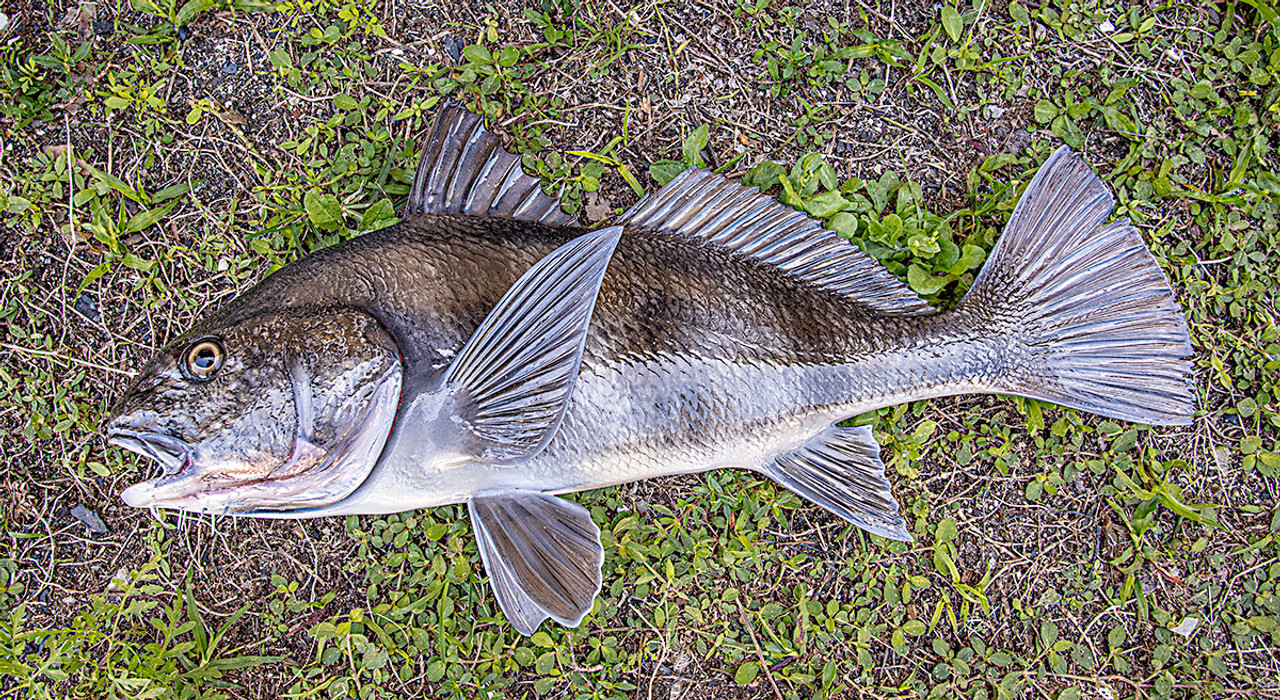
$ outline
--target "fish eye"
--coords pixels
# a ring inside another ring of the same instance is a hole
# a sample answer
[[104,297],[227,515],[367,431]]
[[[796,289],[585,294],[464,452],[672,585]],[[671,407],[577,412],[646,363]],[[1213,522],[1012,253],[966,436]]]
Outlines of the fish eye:
[[216,339],[203,339],[192,344],[185,353],[184,365],[187,372],[192,378],[201,381],[206,381],[212,378],[223,365],[225,355],[223,347]]

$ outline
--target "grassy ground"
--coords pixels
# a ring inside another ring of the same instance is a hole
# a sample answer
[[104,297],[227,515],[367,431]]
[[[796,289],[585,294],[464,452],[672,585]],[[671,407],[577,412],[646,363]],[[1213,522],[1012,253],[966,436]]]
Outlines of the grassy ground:
[[[5,469],[0,526],[0,698],[389,697],[410,696],[988,698],[1252,697],[1280,693],[1280,539],[1276,311],[1280,20],[1268,0],[1150,5],[1088,0],[1032,2],[641,2],[544,0],[526,5],[377,0],[48,2],[16,0],[0,30],[0,276],[0,451]],[[295,522],[193,521],[127,509],[118,494],[154,468],[102,442],[97,423],[130,374],[155,346],[276,267],[323,244],[392,222],[407,190],[417,140],[442,94],[464,101],[591,221],[604,220],[687,165],[702,162],[759,183],[853,239],[930,298],[948,304],[968,285],[1035,166],[1064,141],[1082,152],[1117,192],[1118,213],[1138,222],[1192,322],[1200,412],[1187,430],[1121,424],[1035,402],[991,397],[933,401],[878,412],[872,419],[917,542],[909,546],[867,536],[751,474],[731,472],[647,482],[578,495],[605,533],[605,592],[581,628],[518,637],[498,613],[461,507],[385,517]]]

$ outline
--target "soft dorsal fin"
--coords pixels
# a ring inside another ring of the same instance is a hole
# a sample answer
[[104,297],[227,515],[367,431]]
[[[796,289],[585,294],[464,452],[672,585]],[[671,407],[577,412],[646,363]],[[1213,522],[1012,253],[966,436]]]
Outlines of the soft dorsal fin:
[[849,428],[833,426],[809,440],[797,450],[777,457],[761,470],[783,486],[865,530],[893,540],[912,541],[884,473],[885,467],[879,456],[880,449],[868,425]]
[[460,417],[478,448],[477,458],[493,464],[515,464],[537,453],[553,436],[563,416],[576,381],[589,323],[607,266],[623,229],[616,226],[581,235],[551,252],[518,279],[493,308],[446,371],[443,379],[445,386],[459,390],[464,408]]
[[515,629],[526,637],[532,635],[543,620],[550,618],[567,627],[577,627],[590,610],[601,588],[604,553],[598,528],[584,506],[545,493],[521,491],[476,494],[469,500],[468,507],[483,562],[500,606]]
[[840,294],[878,312],[896,315],[932,314],[935,310],[874,259],[834,233],[821,228],[817,221],[758,192],[705,170],[688,169],[656,193],[637,202],[620,220],[628,225],[678,233],[719,245],[732,252],[775,267],[801,280]]
[[563,225],[572,223],[572,218],[561,210],[559,201],[542,193],[540,180],[525,173],[520,166],[520,158],[503,149],[498,138],[484,128],[482,117],[450,103],[441,108],[425,142],[406,210],[411,213],[460,213]]

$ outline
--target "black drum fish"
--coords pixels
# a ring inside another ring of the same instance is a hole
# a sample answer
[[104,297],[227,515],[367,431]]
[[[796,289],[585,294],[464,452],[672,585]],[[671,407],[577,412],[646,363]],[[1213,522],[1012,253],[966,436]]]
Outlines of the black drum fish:
[[545,618],[576,627],[600,591],[604,550],[589,511],[559,495],[631,481],[729,467],[752,469],[873,534],[910,540],[869,428],[838,425],[856,414],[903,402],[962,393],[1013,394],[1148,424],[1188,424],[1193,412],[1189,334],[1167,280],[1129,221],[1107,222],[1114,198],[1085,162],[1063,146],[1038,170],[967,296],[951,311],[936,310],[869,256],[803,214],[711,172],[691,169],[631,208],[611,226],[589,231],[574,224],[471,112],[444,107],[429,134],[401,224],[330,246],[283,267],[159,351],[125,391],[107,426],[109,441],[159,461],[164,473],[122,493],[128,505],[269,518],[387,513],[466,502],[498,603],[517,631],[529,636]]

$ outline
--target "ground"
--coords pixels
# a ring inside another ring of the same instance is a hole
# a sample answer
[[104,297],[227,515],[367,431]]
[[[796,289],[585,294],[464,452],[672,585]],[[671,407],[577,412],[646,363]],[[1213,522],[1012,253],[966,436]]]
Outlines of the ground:
[[[1089,0],[1032,2],[638,2],[547,0],[531,4],[378,0],[51,2],[20,0],[0,8],[0,276],[0,450],[5,472],[0,510],[0,697],[634,697],[653,698],[830,697],[1108,698],[1264,696],[1280,692],[1280,539],[1276,312],[1280,18],[1268,0],[1148,5]],[[529,640],[514,633],[497,609],[461,507],[392,516],[288,522],[194,520],[128,509],[118,495],[155,468],[103,442],[99,423],[129,377],[159,344],[289,259],[391,221],[404,199],[421,137],[442,95],[473,108],[587,222],[605,221],[691,163],[744,177],[852,239],[931,300],[947,306],[967,288],[1035,167],[1063,142],[1081,152],[1117,194],[1117,215],[1135,220],[1190,319],[1198,410],[1189,428],[1147,428],[1003,396],[933,400],[861,417],[873,425],[916,540],[910,545],[870,537],[748,472],[724,472],[631,484],[578,495],[605,534],[604,589],[595,611],[574,631],[547,624]]]

